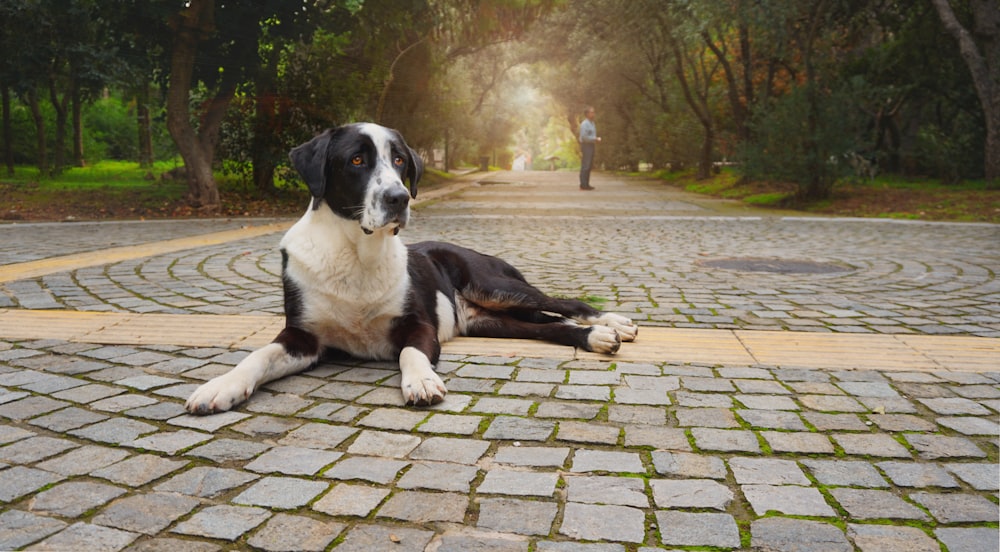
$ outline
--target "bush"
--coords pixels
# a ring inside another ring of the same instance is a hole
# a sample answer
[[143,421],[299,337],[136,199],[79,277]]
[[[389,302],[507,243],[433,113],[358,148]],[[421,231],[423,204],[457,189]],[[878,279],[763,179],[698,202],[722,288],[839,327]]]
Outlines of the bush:
[[[138,134],[135,103],[116,96],[108,96],[84,106],[82,117],[84,158],[89,163],[97,163],[105,159],[138,161]],[[38,161],[35,124],[29,109],[24,103],[14,100],[11,107],[12,147],[16,164],[27,165],[36,165]],[[176,149],[166,130],[162,116],[154,119],[152,126],[155,158],[159,160],[170,159],[176,155]],[[40,104],[45,125],[47,149],[50,164],[54,157],[53,152],[55,132],[55,113],[50,103],[44,99]],[[65,159],[72,163],[72,134],[71,121],[67,121],[67,137]]]
[[[798,88],[774,102],[770,109],[756,111],[751,123],[752,139],[743,145],[742,156],[747,176],[752,179],[791,182],[797,184],[799,197],[821,199],[831,192],[834,181],[849,168],[840,159],[844,153],[863,149],[867,146],[859,140],[861,124],[850,90],[843,88],[816,99],[809,99],[807,86]],[[811,109],[816,120],[815,131],[810,130],[808,122]]]
[[[86,107],[84,113],[84,152],[88,162],[104,158],[118,160],[138,161],[139,156],[137,110],[135,100],[116,96],[111,96],[97,100]],[[159,115],[154,110],[151,116],[152,147],[155,161],[173,159],[177,154],[176,147],[166,128],[165,121],[165,114],[161,108]]]
[[950,184],[958,182],[963,176],[970,177],[981,176],[981,171],[974,170],[983,165],[979,159],[970,159],[969,151],[976,152],[983,151],[981,147],[977,149],[971,142],[969,134],[960,134],[950,135],[935,124],[927,124],[919,129],[916,136],[915,155],[918,164],[917,169],[923,173],[938,177],[945,183]]
[[100,99],[87,107],[83,119],[85,139],[89,139],[89,147],[85,147],[85,156],[91,163],[101,159],[138,160],[138,149],[137,126],[134,108],[130,109],[120,98],[109,97]]

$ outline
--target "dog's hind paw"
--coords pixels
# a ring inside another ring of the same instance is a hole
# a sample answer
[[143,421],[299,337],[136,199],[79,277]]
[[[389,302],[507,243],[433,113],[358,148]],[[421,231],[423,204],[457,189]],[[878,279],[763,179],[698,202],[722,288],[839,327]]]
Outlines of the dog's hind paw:
[[638,326],[630,318],[614,313],[603,313],[593,321],[594,324],[607,326],[617,331],[622,341],[629,342],[636,340],[638,330]]
[[190,414],[203,415],[227,411],[236,405],[246,400],[254,391],[253,386],[244,384],[237,378],[232,378],[227,374],[215,378],[198,387],[187,400],[185,407]]
[[588,350],[599,353],[612,354],[616,353],[619,349],[621,345],[622,339],[618,331],[612,327],[600,325],[591,326],[587,339]]

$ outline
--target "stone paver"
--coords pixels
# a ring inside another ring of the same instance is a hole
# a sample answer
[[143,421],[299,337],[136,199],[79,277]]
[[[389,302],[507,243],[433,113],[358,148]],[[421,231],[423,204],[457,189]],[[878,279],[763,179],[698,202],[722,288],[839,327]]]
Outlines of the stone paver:
[[484,529],[507,533],[512,533],[522,535],[547,535],[551,531],[551,526],[558,511],[557,503],[501,498],[484,498],[479,501],[480,514],[477,526]]
[[[647,331],[613,358],[579,352],[539,353],[517,342],[491,341],[445,350],[438,368],[451,393],[442,405],[419,410],[401,406],[394,362],[324,361],[306,373],[269,383],[252,400],[216,417],[184,415],[183,402],[197,383],[228,370],[280,327],[281,288],[277,232],[60,268],[0,282],[0,549],[131,550],[508,550],[626,552],[660,549],[885,551],[906,550],[998,551],[1000,372],[993,340],[1000,337],[1000,226],[737,215],[660,185],[595,174],[596,191],[583,198],[572,192],[570,173],[489,174],[490,184],[468,187],[453,197],[419,207],[403,240],[446,239],[504,257],[549,294],[600,297],[606,309],[627,312]],[[74,253],[237,229],[236,220],[54,225],[0,225],[0,269]],[[714,267],[710,262],[751,257],[811,261],[847,269],[823,274],[740,271]],[[256,328],[207,345],[163,342],[181,331],[159,315],[174,315],[198,328]],[[122,318],[79,333],[61,334],[67,312],[75,325],[107,312],[149,325],[156,340],[133,336]],[[779,364],[777,345],[827,337],[806,355]],[[912,346],[924,351],[912,364],[889,366],[879,354]],[[42,321],[32,333],[3,321],[24,312]],[[704,355],[726,339],[740,344],[741,356]],[[860,351],[853,366],[835,365],[831,360]]]

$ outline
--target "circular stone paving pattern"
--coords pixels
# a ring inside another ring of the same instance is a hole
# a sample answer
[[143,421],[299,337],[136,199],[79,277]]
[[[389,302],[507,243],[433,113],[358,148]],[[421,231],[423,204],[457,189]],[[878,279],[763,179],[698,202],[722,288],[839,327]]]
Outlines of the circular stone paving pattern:
[[843,273],[853,271],[853,267],[829,263],[823,263],[801,260],[748,258],[726,258],[698,261],[697,264],[712,268],[718,268],[727,270],[757,272],[764,272],[784,274],[828,274]]

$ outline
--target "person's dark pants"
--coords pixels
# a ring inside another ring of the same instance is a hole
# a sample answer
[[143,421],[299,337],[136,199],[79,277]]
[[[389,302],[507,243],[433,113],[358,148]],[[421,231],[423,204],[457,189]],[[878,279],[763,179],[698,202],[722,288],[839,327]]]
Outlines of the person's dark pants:
[[581,143],[581,154],[580,187],[585,188],[590,187],[590,175],[593,163],[595,149],[595,145],[592,143]]

